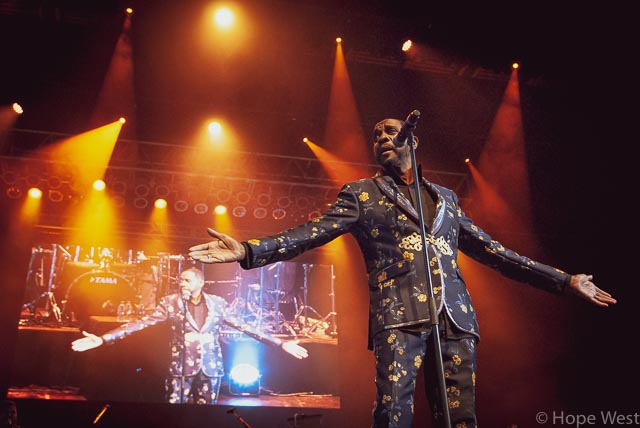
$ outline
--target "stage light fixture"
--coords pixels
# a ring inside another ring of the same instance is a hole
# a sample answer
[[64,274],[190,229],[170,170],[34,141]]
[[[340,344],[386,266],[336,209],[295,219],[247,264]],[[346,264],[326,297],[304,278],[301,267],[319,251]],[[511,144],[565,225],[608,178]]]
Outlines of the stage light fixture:
[[134,207],[139,209],[143,209],[147,207],[149,202],[145,198],[141,197],[139,197],[134,200]]
[[271,195],[266,193],[262,193],[256,198],[256,202],[261,206],[266,206],[270,204],[272,199]]
[[187,209],[188,211],[189,206],[188,202],[184,200],[177,200],[174,204],[174,210],[178,212],[185,212]]
[[237,218],[241,218],[246,216],[247,210],[244,206],[237,206],[232,209],[232,215]]
[[227,207],[223,205],[217,205],[216,207],[215,205],[214,211],[216,215],[223,215],[227,213]]
[[261,376],[259,370],[253,365],[244,363],[236,365],[232,368],[229,374],[229,391],[231,395],[254,396],[260,395],[260,382]]
[[232,195],[231,191],[224,189],[223,189],[216,192],[216,197],[219,203],[225,203],[229,201],[230,200]]
[[50,176],[52,177],[48,177],[47,182],[50,189],[57,189],[61,187],[62,183],[62,179],[56,176]]
[[155,200],[154,205],[156,208],[160,209],[164,209],[167,207],[167,203],[166,199],[160,198],[159,198]]
[[158,197],[163,198],[167,197],[169,195],[170,191],[170,190],[169,186],[165,185],[158,185],[156,186],[155,187],[155,192]]
[[61,202],[64,198],[64,197],[63,193],[57,190],[53,189],[49,189],[48,192],[48,199],[52,202],[57,203]]
[[267,213],[267,211],[265,208],[261,207],[258,207],[254,209],[253,214],[254,218],[258,219],[262,219],[266,217]]
[[307,218],[309,222],[315,218],[319,217],[321,214],[322,213],[318,210],[310,211]]
[[296,207],[301,210],[308,209],[311,204],[310,199],[307,197],[303,196],[299,196],[297,197],[296,198]]
[[135,192],[136,196],[143,197],[145,197],[149,195],[150,189],[148,185],[142,184],[140,184],[135,187]]
[[277,199],[277,204],[279,208],[288,208],[291,204],[292,202],[290,197],[288,196],[282,196]]
[[11,186],[7,188],[5,192],[8,198],[13,199],[18,199],[22,196],[23,192],[23,189],[19,187],[15,186]]
[[102,191],[106,188],[106,184],[103,180],[99,179],[97,180],[95,180],[93,184],[93,188],[98,191]]
[[116,181],[112,183],[111,182],[110,187],[111,191],[117,193],[121,194],[125,194],[127,189],[127,183],[123,181]]
[[281,220],[286,217],[286,210],[285,210],[281,208],[277,208],[272,211],[272,217],[276,220]]
[[24,109],[23,108],[19,103],[15,102],[12,104],[12,108],[15,113],[20,115],[24,113]]
[[28,190],[28,194],[30,198],[35,199],[40,199],[42,196],[42,190],[36,187],[33,187]]
[[239,204],[244,205],[248,204],[251,198],[251,194],[249,192],[243,191],[242,192],[238,192],[236,195],[236,200]]
[[209,208],[207,204],[205,203],[198,203],[194,205],[194,212],[197,214],[203,214],[207,213]]

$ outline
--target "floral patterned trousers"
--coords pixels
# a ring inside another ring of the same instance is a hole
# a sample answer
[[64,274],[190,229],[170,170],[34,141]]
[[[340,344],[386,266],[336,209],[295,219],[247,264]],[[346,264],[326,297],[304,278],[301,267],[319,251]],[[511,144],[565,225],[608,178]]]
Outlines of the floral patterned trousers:
[[[429,332],[413,332],[390,328],[374,336],[374,352],[376,364],[376,376],[375,380],[377,392],[373,413],[373,428],[413,428],[414,394],[417,375],[420,367],[424,363],[425,388],[435,427],[445,426],[441,403],[436,362],[432,356],[434,344]],[[457,428],[467,428],[476,427],[475,402],[476,338],[468,335],[457,335],[448,328],[441,331],[441,347],[451,426]]]
[[200,372],[194,376],[186,376],[184,379],[184,385],[182,385],[182,378],[178,377],[174,377],[166,379],[165,384],[165,389],[167,396],[167,402],[174,404],[179,403],[204,404],[216,404],[218,398],[221,381],[221,377],[209,377]]

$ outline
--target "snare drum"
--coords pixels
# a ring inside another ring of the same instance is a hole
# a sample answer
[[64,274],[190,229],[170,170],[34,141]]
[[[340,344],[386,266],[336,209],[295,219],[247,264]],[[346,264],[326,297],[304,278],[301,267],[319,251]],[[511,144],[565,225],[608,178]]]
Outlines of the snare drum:
[[118,304],[122,301],[130,301],[136,304],[136,291],[133,285],[124,275],[108,270],[97,269],[80,275],[71,282],[67,290],[63,304],[63,314],[66,318],[83,324],[87,322],[91,316],[115,316]]

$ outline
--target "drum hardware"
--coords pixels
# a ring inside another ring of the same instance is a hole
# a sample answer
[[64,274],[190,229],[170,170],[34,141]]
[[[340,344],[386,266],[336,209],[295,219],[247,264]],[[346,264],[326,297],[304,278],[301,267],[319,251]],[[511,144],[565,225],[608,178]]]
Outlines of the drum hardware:
[[71,256],[63,247],[58,244],[52,244],[50,249],[42,248],[42,246],[32,247],[32,251],[26,281],[26,297],[30,300],[22,305],[22,310],[27,312],[29,318],[25,322],[39,321],[43,319],[47,319],[51,317],[58,323],[62,322],[62,312],[56,301],[54,293],[56,286],[55,281],[56,277],[56,273],[59,269],[59,265]]
[[[334,277],[333,265],[331,265],[331,279],[330,283],[331,311],[323,316],[314,308],[308,304],[308,279],[310,270],[313,269],[314,265],[305,263],[303,265],[303,294],[302,301],[298,306],[298,299],[293,299],[296,306],[296,313],[293,320],[293,329],[297,331],[302,335],[309,336],[321,327],[325,332],[331,336],[337,336],[337,330],[334,291]],[[310,312],[313,316],[309,316]]]

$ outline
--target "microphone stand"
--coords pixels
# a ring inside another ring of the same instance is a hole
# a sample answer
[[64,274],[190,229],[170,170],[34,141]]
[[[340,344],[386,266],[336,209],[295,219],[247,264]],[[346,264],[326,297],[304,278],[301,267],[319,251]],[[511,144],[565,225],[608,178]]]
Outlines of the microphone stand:
[[436,365],[441,403],[444,415],[445,428],[450,428],[451,424],[446,388],[441,348],[439,323],[433,288],[432,280],[429,269],[428,250],[421,193],[421,178],[419,174],[415,151],[413,130],[410,128],[407,136],[407,144],[409,144],[412,163],[413,176],[414,178],[413,185],[416,197],[416,201],[422,247],[424,248],[423,259],[428,286],[427,291],[429,306],[431,330],[431,335],[433,340]]
[[231,408],[225,412],[231,414],[242,424],[244,428],[251,428],[251,426],[237,413],[235,408]]
[[180,403],[183,404],[184,394],[185,370],[186,360],[187,342],[186,338],[187,330],[187,324],[188,302],[189,300],[184,298],[184,296],[181,296],[181,300],[183,304],[184,308],[184,315],[182,328],[183,344],[183,348],[181,357],[182,361],[181,373],[180,390]]

